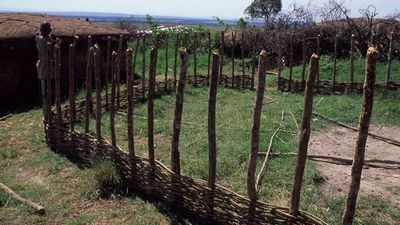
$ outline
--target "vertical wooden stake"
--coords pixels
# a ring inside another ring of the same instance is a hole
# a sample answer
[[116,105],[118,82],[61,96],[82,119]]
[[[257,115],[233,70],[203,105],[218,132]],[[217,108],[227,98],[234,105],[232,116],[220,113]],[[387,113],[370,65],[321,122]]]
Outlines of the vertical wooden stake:
[[386,80],[386,85],[387,89],[389,87],[391,72],[392,56],[394,37],[394,31],[392,31],[390,35],[390,41],[389,46],[387,59],[388,59],[387,63]]
[[[110,129],[111,139],[111,143],[113,147],[116,147],[116,143],[115,124],[115,110],[116,86],[117,70],[116,72],[117,65],[116,67],[115,63],[118,57],[118,53],[114,51],[112,52],[111,61],[111,87],[110,106]],[[128,122],[128,126],[129,128],[129,124]]]
[[189,57],[186,49],[184,48],[180,50],[181,60],[181,68],[178,85],[176,91],[176,96],[174,116],[173,127],[172,143],[171,150],[171,170],[176,174],[180,174],[180,164],[179,143],[180,133],[182,114],[183,108],[184,92],[185,86],[188,67],[188,59]]
[[[132,158],[135,156],[134,139],[134,122],[133,118],[134,104],[133,98],[134,98],[133,88],[134,82],[134,75],[133,71],[135,70],[135,66],[132,67],[132,51],[129,47],[126,53],[126,62],[127,84],[127,101],[128,105],[127,110],[127,124],[128,146],[128,150],[130,158]],[[137,59],[134,59],[134,64],[136,60]],[[137,51],[137,47],[136,45],[136,50],[134,51]],[[133,58],[136,58],[136,54],[135,52],[135,57]]]
[[106,65],[105,76],[105,99],[106,101],[105,106],[105,110],[108,111],[109,102],[108,98],[108,86],[110,74],[110,70],[111,64],[110,66],[111,56],[111,38],[109,35],[107,38],[107,51],[106,55],[107,59]]
[[101,100],[101,64],[100,66],[101,61],[100,50],[98,45],[96,43],[94,51],[94,59],[95,75],[96,95],[96,135],[98,140],[102,139],[101,128]]
[[253,202],[257,201],[258,195],[257,197],[257,192],[256,188],[255,179],[256,166],[259,148],[259,138],[262,107],[264,97],[265,89],[266,68],[267,60],[267,52],[264,50],[262,50],[259,56],[259,69],[258,73],[259,79],[256,92],[256,96],[253,109],[253,120],[251,138],[251,150],[248,162],[247,185],[247,190],[250,200]]
[[333,82],[332,86],[332,90],[334,93],[336,83],[337,71],[337,47],[338,35],[335,35],[334,46],[334,53],[333,58],[334,62],[333,67],[333,79],[332,77]]
[[141,78],[142,92],[142,99],[145,99],[146,85],[145,81],[146,69],[146,60],[145,62],[146,56],[146,37],[147,36],[143,35],[142,44],[142,74]]
[[293,73],[293,43],[294,45],[293,40],[294,35],[295,34],[291,33],[290,40],[289,61],[289,91],[291,91],[293,79],[292,77]]
[[235,46],[236,42],[235,44],[236,35],[233,31],[232,34],[232,47],[231,56],[232,74],[231,86],[233,90],[235,87],[235,56],[234,58],[235,52]]
[[217,151],[216,138],[216,100],[218,85],[218,72],[219,60],[220,56],[218,50],[213,50],[213,62],[212,67],[211,82],[209,90],[208,116],[208,132],[209,154],[209,170],[208,183],[208,187],[213,191],[215,190],[216,176]]
[[210,81],[210,76],[211,62],[212,46],[211,33],[209,32],[207,33],[208,39],[208,64],[206,65],[208,65],[207,69],[208,67],[207,74],[207,85],[209,85]]
[[168,82],[167,83],[168,75],[168,63],[169,59],[168,50],[168,42],[169,40],[168,33],[166,33],[165,40],[165,66],[164,83],[164,88],[166,92],[168,88],[167,86]]
[[244,47],[245,49],[244,42],[244,31],[242,28],[241,33],[241,54],[242,70],[242,89],[244,89],[245,85],[245,68],[244,51]]
[[179,59],[177,59],[179,44],[179,32],[177,32],[175,37],[175,41],[174,58],[174,87],[176,87],[177,83],[177,60]]
[[52,124],[51,106],[52,104],[52,78],[53,74],[52,59],[52,47],[51,43],[49,43],[47,44],[48,48],[48,70],[46,76],[47,76],[46,83],[46,87],[45,94],[46,92],[45,101],[42,102],[46,104],[44,106],[45,110],[45,118],[48,124]]
[[55,46],[55,97],[57,116],[57,122],[60,127],[63,123],[62,118],[61,97],[61,79],[60,75],[61,59],[60,47],[57,43]]
[[[281,78],[282,66],[282,48],[281,43],[279,40],[277,44],[278,50],[278,66],[277,70],[278,76],[278,84],[280,79]],[[278,41],[280,38],[280,36],[278,36]],[[279,89],[279,84],[278,87]]]
[[[91,66],[86,68],[86,74],[92,73],[93,69],[93,59],[94,49],[90,52],[90,50],[93,46],[92,45],[92,38],[90,34],[88,37],[88,46],[87,51],[88,49],[87,56],[88,61],[90,56],[92,61],[92,62]],[[91,96],[86,95],[86,101],[89,101],[89,107],[90,113],[93,113],[93,103],[92,94],[89,95]],[[88,80],[84,81],[87,83],[90,83],[90,93],[92,93],[92,84],[93,80],[91,75],[90,78],[89,82]],[[88,65],[89,66],[89,63],[87,61],[87,67]],[[92,54],[92,56],[89,55]]]
[[[320,81],[320,69],[319,64],[318,62],[317,68],[317,72],[316,79],[317,77],[316,89],[318,93]],[[321,54],[320,52],[321,50],[320,46],[321,36],[322,35],[318,34],[317,39],[317,54],[319,58]]]
[[307,61],[306,57],[307,59],[306,52],[307,52],[306,47],[306,37],[304,33],[303,38],[303,63],[302,67],[301,80],[302,90],[304,90],[305,85],[305,81],[306,65]]
[[116,99],[117,97],[116,104],[116,108],[119,109],[120,107],[120,100],[121,102],[120,96],[120,92],[121,80],[120,82],[121,76],[121,64],[123,56],[123,35],[120,35],[119,42],[118,55],[116,67],[116,90],[117,88],[116,95]]
[[251,77],[252,75],[251,80],[251,90],[254,90],[255,79],[256,67],[256,44],[258,40],[258,34],[256,34],[255,41],[253,43],[252,57],[251,64],[252,68]]
[[350,56],[350,81],[351,85],[353,85],[354,79],[354,55],[355,39],[355,35],[353,34],[351,35],[351,39]]
[[197,40],[198,42],[197,37],[197,33],[194,33],[193,42],[193,49],[194,65],[194,86],[197,87],[197,49],[198,45]]
[[74,131],[75,116],[76,112],[75,99],[75,53],[75,47],[72,43],[69,48],[69,125],[70,131]]
[[365,148],[368,135],[369,125],[373,107],[373,102],[375,81],[376,75],[376,64],[378,52],[375,47],[370,47],[367,52],[366,71],[364,84],[363,101],[362,109],[359,121],[358,135],[355,150],[355,154],[352,167],[351,176],[351,183],[349,191],[347,196],[346,203],[346,208],[343,216],[342,225],[351,225],[354,218],[357,199],[361,178],[364,161],[365,152]]
[[[219,72],[221,79],[223,76],[223,69],[224,53],[224,31],[222,31],[221,33],[220,46],[221,44],[220,49],[220,65]],[[224,78],[225,86],[227,85],[227,80],[228,79]],[[223,80],[220,80],[220,84],[221,82]]]
[[292,216],[297,216],[299,208],[301,189],[308,148],[309,139],[311,131],[310,124],[312,116],[313,97],[314,91],[315,79],[317,75],[319,60],[318,54],[312,54],[310,61],[310,69],[308,77],[306,83],[305,95],[304,108],[302,117],[302,121],[300,133],[300,137],[298,147],[297,159],[294,179],[294,183],[292,192],[290,209],[289,211]]
[[156,46],[151,47],[150,60],[149,82],[148,97],[148,116],[147,120],[148,124],[148,153],[149,161],[151,165],[155,165],[154,152],[154,106],[155,84],[155,79],[156,73],[157,59],[158,51]]
[[89,133],[90,115],[91,111],[92,113],[92,109],[91,107],[93,103],[92,96],[92,76],[93,60],[94,48],[90,47],[88,54],[87,65],[86,69],[85,94],[85,100],[86,98],[85,105],[85,133]]

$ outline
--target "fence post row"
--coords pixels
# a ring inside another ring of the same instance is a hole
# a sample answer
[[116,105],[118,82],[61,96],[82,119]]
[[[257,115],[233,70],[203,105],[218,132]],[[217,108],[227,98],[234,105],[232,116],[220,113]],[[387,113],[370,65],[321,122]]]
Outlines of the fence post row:
[[358,193],[360,185],[362,171],[364,163],[365,150],[369,127],[370,120],[372,112],[373,104],[374,90],[376,75],[376,65],[377,57],[378,53],[376,48],[370,47],[367,52],[366,70],[363,94],[363,101],[362,110],[360,116],[358,135],[356,143],[355,152],[352,168],[351,175],[351,182],[349,191],[347,195],[346,202],[346,208],[343,216],[342,223],[344,225],[351,225],[353,222],[355,211]]
[[314,89],[315,79],[317,75],[319,60],[319,55],[313,54],[310,60],[310,71],[307,80],[305,92],[304,108],[303,111],[301,128],[300,133],[300,137],[298,147],[297,159],[294,179],[294,183],[292,193],[290,209],[290,215],[297,216],[299,208],[301,188],[308,148],[309,139],[311,130],[310,125],[312,114],[312,110]]
[[90,47],[88,54],[86,72],[85,91],[85,97],[86,101],[85,102],[85,134],[89,133],[90,115],[92,111],[92,107],[93,103],[92,98],[92,75],[94,47]]

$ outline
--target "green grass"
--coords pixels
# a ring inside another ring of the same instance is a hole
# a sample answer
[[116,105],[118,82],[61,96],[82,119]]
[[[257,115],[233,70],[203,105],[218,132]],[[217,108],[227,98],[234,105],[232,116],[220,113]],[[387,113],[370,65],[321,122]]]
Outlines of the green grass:
[[[329,56],[322,56],[320,59],[320,80],[333,80],[333,59]],[[337,62],[337,81],[350,81],[350,61],[347,59],[339,59]],[[365,59],[360,58],[356,58],[354,64],[354,81],[363,81],[365,77]],[[384,82],[386,79],[387,62],[377,62],[377,76],[376,78],[377,82]],[[391,81],[398,82],[400,81],[400,60],[396,59],[392,61],[391,77]],[[301,79],[302,67],[301,65],[293,67],[293,79]],[[285,77],[289,78],[289,70],[287,67],[282,74]],[[309,67],[307,64],[306,69],[306,75],[307,77]]]

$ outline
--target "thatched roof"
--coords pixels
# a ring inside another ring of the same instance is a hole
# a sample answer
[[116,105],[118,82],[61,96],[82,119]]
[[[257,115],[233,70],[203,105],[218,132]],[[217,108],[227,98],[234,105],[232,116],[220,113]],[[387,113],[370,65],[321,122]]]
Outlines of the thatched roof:
[[128,35],[129,33],[125,31],[107,26],[78,20],[76,19],[69,19],[61,17],[42,14],[22,13],[0,13],[0,40],[24,38],[30,38],[35,36],[41,22],[45,20],[51,23],[53,28],[52,35],[60,37],[80,36],[95,35],[108,35],[112,36],[119,35]]

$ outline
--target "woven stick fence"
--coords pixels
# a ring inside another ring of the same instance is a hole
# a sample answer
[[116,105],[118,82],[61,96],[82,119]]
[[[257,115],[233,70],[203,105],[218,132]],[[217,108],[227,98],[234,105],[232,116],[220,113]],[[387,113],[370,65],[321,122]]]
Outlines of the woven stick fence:
[[[134,85],[133,76],[136,60],[132,60],[142,49],[136,47],[134,52],[129,48],[122,54],[114,51],[110,55],[109,69],[111,85],[111,93],[106,95],[102,89],[105,85],[102,81],[102,75],[100,54],[101,50],[99,45],[89,46],[86,80],[91,81],[93,70],[95,82],[95,101],[91,100],[92,90],[91,85],[86,86],[86,99],[78,102],[74,99],[72,104],[61,108],[61,101],[56,101],[55,110],[52,110],[51,101],[52,91],[51,80],[49,78],[46,93],[46,107],[44,113],[45,132],[48,145],[57,152],[65,154],[83,165],[90,165],[94,158],[111,158],[123,180],[123,185],[129,189],[152,197],[205,222],[211,224],[288,224],[325,224],[322,220],[306,212],[299,210],[294,214],[290,214],[288,208],[267,204],[259,201],[255,189],[255,177],[250,175],[248,179],[249,199],[217,184],[216,176],[217,150],[215,139],[216,131],[215,121],[218,81],[221,77],[219,73],[222,58],[219,51],[213,51],[210,60],[212,68],[209,81],[208,75],[191,79],[187,76],[188,59],[189,55],[185,49],[180,50],[181,60],[181,68],[178,85],[176,89],[176,100],[174,126],[174,136],[171,151],[171,169],[156,160],[154,156],[154,135],[152,131],[154,125],[153,110],[154,98],[158,95],[162,95],[169,91],[175,90],[175,78],[156,81],[156,72],[158,52],[157,44],[153,46],[150,52],[149,80],[147,86]],[[209,181],[200,180],[181,175],[179,169],[179,136],[185,83],[210,85],[209,106]],[[134,122],[133,118],[134,103],[144,101],[143,92],[148,105],[148,159],[135,155],[133,130]],[[266,67],[266,51],[261,51],[259,64],[257,93],[254,110],[254,122],[252,134],[252,162],[256,160],[258,154],[260,117],[262,104],[262,98],[265,87]],[[127,131],[129,139],[128,152],[118,147],[115,135],[115,114],[118,110],[127,108],[127,118],[128,124]],[[126,56],[126,74],[128,86],[127,90],[118,90],[118,81],[121,82],[120,71],[121,54]],[[101,117],[109,108],[110,122],[111,142],[103,138]],[[83,121],[85,125],[84,134],[73,128],[75,123]],[[91,117],[95,117],[96,127],[94,134],[89,130]],[[255,171],[254,163],[250,164],[249,171]],[[95,109],[95,116],[91,112],[91,103]],[[238,87],[242,86],[242,80],[238,80]],[[70,60],[70,68],[73,68],[73,60]],[[255,81],[251,76],[250,84]],[[232,81],[233,76],[225,82]],[[238,79],[244,76],[234,76]],[[71,50],[72,58],[75,53]],[[75,107],[73,112],[70,106]],[[50,78],[51,72],[47,75]]]
[[[278,64],[277,68],[278,74],[278,90],[285,92],[303,92],[305,89],[305,78],[306,62],[308,51],[306,43],[310,41],[315,41],[315,51],[318,55],[321,50],[320,44],[322,38],[319,34],[316,38],[307,38],[304,36],[300,44],[293,40],[293,33],[290,37],[290,42],[287,54],[289,58],[288,67],[288,74],[286,77],[282,76],[282,50],[278,42],[278,61],[277,59]],[[355,35],[353,34],[349,36],[349,64],[348,62],[349,70],[349,74],[344,75],[348,78],[344,80],[337,80],[338,75],[337,62],[338,48],[337,44],[338,40],[338,35],[334,36],[334,49],[332,55],[332,59],[333,65],[331,79],[321,79],[320,74],[320,68],[317,69],[317,75],[315,83],[315,91],[322,94],[341,93],[353,92],[358,93],[363,93],[363,81],[357,81],[355,78],[355,54],[356,48]],[[393,32],[390,32],[387,58],[386,75],[384,80],[375,82],[375,88],[377,91],[392,90],[396,90],[400,89],[400,80],[392,75],[393,47],[396,40]],[[293,59],[293,46],[297,45],[302,46],[303,55],[301,75],[299,79],[293,79],[294,76],[293,71],[294,66]]]

